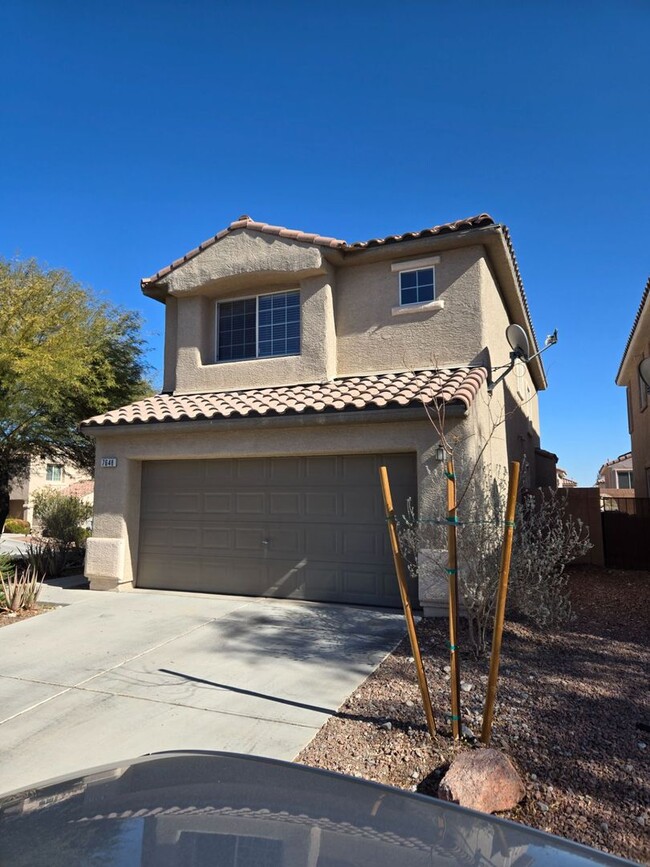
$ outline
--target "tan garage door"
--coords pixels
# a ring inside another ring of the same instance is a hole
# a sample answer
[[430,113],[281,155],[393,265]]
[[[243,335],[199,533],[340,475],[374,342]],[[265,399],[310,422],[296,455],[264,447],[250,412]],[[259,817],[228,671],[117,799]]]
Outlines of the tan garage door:
[[[229,460],[153,461],[143,463],[139,565],[137,583],[139,587],[278,597],[387,606],[400,605],[384,515],[377,468],[384,462],[388,467],[397,512],[403,514],[408,496],[415,500],[417,490],[415,455],[331,456]],[[413,586],[411,598],[415,604],[418,598]]]

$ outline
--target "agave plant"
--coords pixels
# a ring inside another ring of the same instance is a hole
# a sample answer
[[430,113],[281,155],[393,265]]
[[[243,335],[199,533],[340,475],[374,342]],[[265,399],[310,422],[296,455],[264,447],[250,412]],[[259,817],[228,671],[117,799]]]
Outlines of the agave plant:
[[4,610],[14,614],[24,610],[28,610],[34,607],[41,589],[43,579],[33,567],[29,566],[20,574],[18,568],[15,568],[13,576],[6,576],[0,573],[1,592],[0,597],[0,605]]

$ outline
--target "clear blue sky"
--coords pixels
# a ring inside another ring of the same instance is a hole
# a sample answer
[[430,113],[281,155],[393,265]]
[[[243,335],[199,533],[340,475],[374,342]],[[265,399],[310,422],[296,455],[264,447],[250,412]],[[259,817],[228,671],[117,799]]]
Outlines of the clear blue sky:
[[62,267],[115,302],[142,312],[154,367],[161,368],[162,306],[141,296],[138,281],[218,231],[242,213],[270,222],[355,240],[421,228],[485,211],[510,226],[538,336],[559,329],[560,343],[545,354],[550,389],[541,396],[542,443],[581,484],[593,484],[600,463],[629,449],[624,392],[612,382],[650,269],[650,73],[650,1],[557,0],[452,3],[446,0],[305,3],[220,0],[111,0],[4,0],[0,7],[2,110],[0,141],[0,256],[34,256],[51,266]]

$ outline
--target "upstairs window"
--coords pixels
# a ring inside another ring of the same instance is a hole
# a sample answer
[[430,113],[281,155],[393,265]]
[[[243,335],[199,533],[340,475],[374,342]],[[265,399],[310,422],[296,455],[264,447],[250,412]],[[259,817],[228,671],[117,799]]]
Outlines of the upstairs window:
[[230,361],[300,354],[300,291],[292,291],[262,295],[252,298],[217,303],[217,361]]
[[400,271],[399,275],[400,285],[400,304],[405,305],[428,302],[434,300],[435,296],[435,286],[434,267],[404,271]]
[[630,470],[616,470],[616,487],[619,489],[629,489],[633,488],[633,472]]
[[46,466],[46,481],[51,482],[61,482],[63,474],[63,465],[48,464]]

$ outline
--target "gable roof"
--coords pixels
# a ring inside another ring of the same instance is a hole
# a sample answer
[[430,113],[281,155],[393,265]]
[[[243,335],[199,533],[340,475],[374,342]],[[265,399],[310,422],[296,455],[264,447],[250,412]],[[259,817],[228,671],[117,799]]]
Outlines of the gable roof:
[[425,237],[438,235],[490,225],[496,225],[491,216],[486,213],[471,217],[423,229],[418,231],[350,243],[344,240],[256,221],[247,215],[243,215],[215,235],[170,264],[161,269],[150,277],[141,279],[141,285],[143,289],[154,284],[223,238],[237,230],[246,229],[291,240],[298,241],[339,250],[356,250]]
[[629,335],[615,380],[619,385],[624,384],[619,382],[625,362],[636,332],[638,327],[646,305],[650,296],[650,276],[647,282]]
[[150,277],[141,279],[141,290],[155,298],[157,294],[157,283],[229,234],[243,229],[332,249],[347,255],[359,254],[366,250],[425,238],[466,233],[478,230],[482,231],[481,242],[490,252],[490,257],[498,275],[497,281],[503,292],[504,303],[510,320],[525,327],[531,339],[532,351],[535,357],[531,363],[531,372],[537,389],[545,389],[547,382],[538,343],[519,267],[508,227],[495,221],[488,213],[482,213],[474,216],[410,232],[350,243],[344,240],[256,221],[245,214],[218,233]]
[[324,382],[197,394],[178,395],[160,394],[91,418],[81,423],[82,428],[104,427],[162,422],[215,420],[234,418],[298,415],[434,405],[440,403],[459,405],[467,410],[489,375],[484,367],[464,367],[456,369],[425,370],[343,377]]

